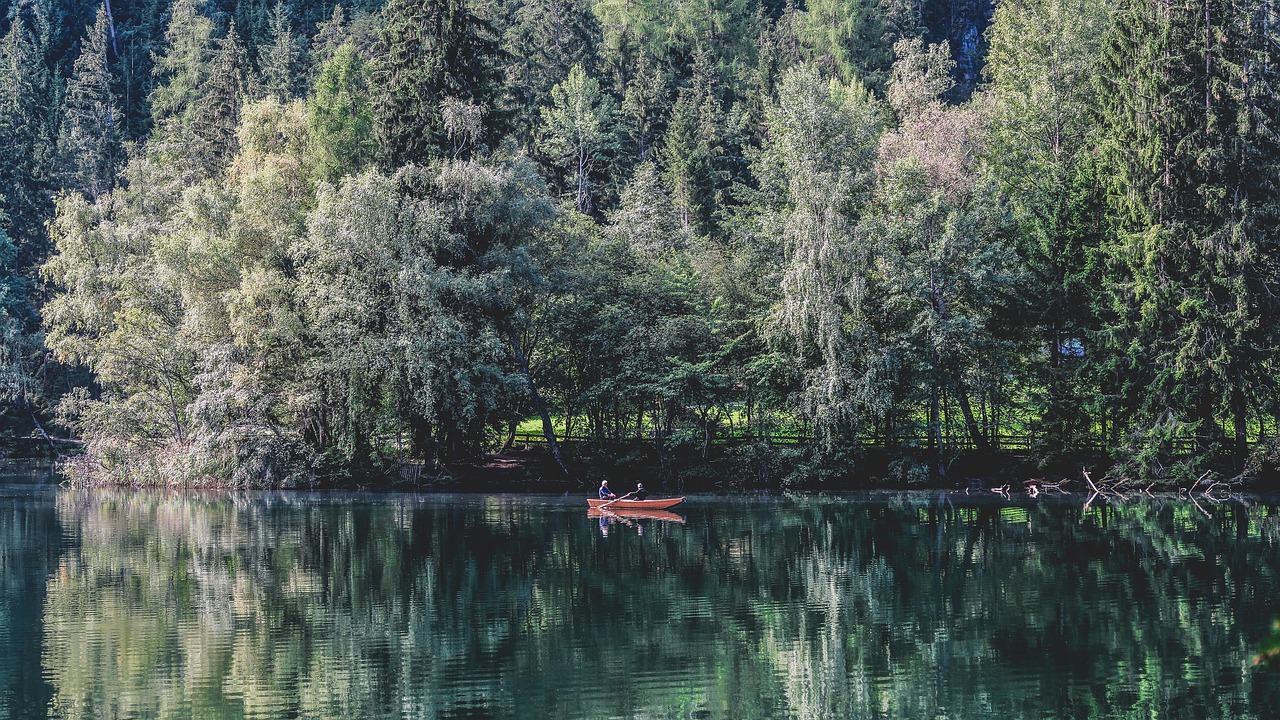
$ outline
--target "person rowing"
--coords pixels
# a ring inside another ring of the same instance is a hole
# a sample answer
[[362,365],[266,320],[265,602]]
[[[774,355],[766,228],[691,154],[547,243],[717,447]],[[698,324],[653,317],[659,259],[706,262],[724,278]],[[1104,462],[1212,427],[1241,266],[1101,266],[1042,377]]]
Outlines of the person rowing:
[[607,479],[602,481],[598,493],[599,500],[614,500],[618,498],[609,488]]
[[627,493],[620,497],[617,496],[609,489],[607,480],[602,480],[598,495],[600,500],[608,501],[598,507],[602,509],[606,509],[615,503],[630,497],[635,494],[634,491]]

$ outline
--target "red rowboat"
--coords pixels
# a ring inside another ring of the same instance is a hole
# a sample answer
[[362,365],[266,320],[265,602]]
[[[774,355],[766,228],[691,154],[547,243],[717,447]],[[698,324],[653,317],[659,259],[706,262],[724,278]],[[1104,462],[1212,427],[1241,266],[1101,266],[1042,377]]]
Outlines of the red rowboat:
[[589,498],[588,503],[591,508],[602,508],[610,510],[663,510],[678,505],[684,501],[684,497],[670,498],[646,500],[608,500]]

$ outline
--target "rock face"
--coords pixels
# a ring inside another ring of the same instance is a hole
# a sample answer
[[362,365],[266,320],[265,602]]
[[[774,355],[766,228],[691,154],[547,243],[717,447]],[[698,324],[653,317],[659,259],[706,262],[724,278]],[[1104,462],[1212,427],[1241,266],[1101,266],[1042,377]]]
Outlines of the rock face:
[[994,14],[995,0],[926,0],[922,7],[922,20],[925,26],[927,41],[931,43],[947,41],[956,64],[954,100],[967,99],[980,81],[986,53],[986,32]]

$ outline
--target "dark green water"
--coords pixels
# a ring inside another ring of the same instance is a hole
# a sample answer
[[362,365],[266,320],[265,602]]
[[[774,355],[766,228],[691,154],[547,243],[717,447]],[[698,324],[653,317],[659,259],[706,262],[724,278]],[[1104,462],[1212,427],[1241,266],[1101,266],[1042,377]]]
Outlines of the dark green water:
[[1251,658],[1280,608],[1280,514],[1267,504],[1196,506],[1173,500],[1083,506],[1085,498],[1012,504],[937,493],[790,498],[692,498],[677,510],[684,523],[647,519],[602,527],[577,497],[258,494],[196,495],[72,491],[10,484],[0,490],[0,718],[1280,718],[1280,673],[1252,668]]

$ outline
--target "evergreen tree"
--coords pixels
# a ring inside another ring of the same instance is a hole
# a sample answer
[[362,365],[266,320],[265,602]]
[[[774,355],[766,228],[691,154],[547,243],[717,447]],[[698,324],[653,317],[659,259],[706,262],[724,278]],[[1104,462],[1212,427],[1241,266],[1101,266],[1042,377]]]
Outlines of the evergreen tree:
[[679,91],[658,156],[664,166],[665,176],[684,228],[695,234],[708,234],[712,229],[714,216],[720,205],[719,191],[726,184],[728,173],[720,168],[728,149],[724,130],[725,122],[720,93],[709,56],[701,53],[696,58],[690,85]]
[[119,135],[119,109],[112,90],[112,81],[108,60],[108,23],[105,9],[100,9],[93,26],[89,28],[67,84],[59,146],[66,186],[88,194],[94,199],[109,190],[113,183],[120,152]]
[[345,12],[341,4],[336,4],[329,19],[319,24],[316,33],[311,40],[310,55],[311,71],[309,76],[314,77],[319,74],[324,66],[340,47],[348,41],[349,34]]
[[297,74],[299,66],[299,52],[289,24],[289,15],[283,0],[278,0],[272,12],[270,30],[270,42],[259,49],[259,63],[262,89],[265,94],[285,103],[294,96],[297,85]]
[[154,150],[180,153],[193,139],[192,130],[197,102],[203,86],[209,75],[213,49],[212,38],[213,22],[200,11],[205,0],[175,0],[164,35],[163,53],[154,56],[154,87],[149,97],[154,130],[150,142]]
[[238,28],[244,43],[250,47],[258,48],[270,46],[274,38],[276,16],[273,8],[278,9],[283,1],[277,0],[273,6],[271,0],[236,0],[233,21]]
[[[1107,352],[1100,360],[1119,398],[1118,418],[1132,434],[1128,457],[1137,471],[1165,476],[1171,458],[1182,457],[1186,473],[1229,442],[1237,458],[1242,460],[1249,423],[1250,395],[1258,395],[1273,381],[1265,368],[1274,367],[1275,303],[1266,287],[1274,281],[1276,246],[1274,226],[1277,198],[1274,182],[1276,103],[1270,88],[1275,86],[1267,56],[1264,22],[1257,9],[1225,2],[1161,2],[1132,0],[1121,5],[1108,40],[1101,104],[1108,205],[1116,236],[1109,246],[1103,332]],[[1231,434],[1219,421],[1231,417]],[[1198,453],[1187,458],[1188,442]]]
[[120,134],[123,140],[141,143],[146,140],[152,129],[149,95],[155,84],[153,61],[162,47],[165,25],[164,12],[170,4],[161,0],[140,0],[135,4],[126,5],[114,0],[112,12],[108,17],[108,27],[111,34],[111,55],[115,60],[111,67],[120,114]]
[[879,92],[885,88],[889,71],[894,61],[893,46],[900,39],[920,36],[922,30],[919,4],[902,0],[810,0],[799,17],[798,35],[812,61],[847,80],[855,77],[872,89]]
[[202,168],[211,175],[218,173],[237,149],[237,129],[240,123],[241,111],[247,95],[247,85],[245,52],[240,42],[234,22],[220,43],[218,52],[211,65],[209,74],[196,105],[197,109],[191,129],[196,142],[193,154]]
[[1044,446],[1036,455],[1048,461],[1077,451],[1096,439],[1090,410],[1099,394],[1091,378],[1081,371],[1080,353],[1091,350],[1093,322],[1089,298],[1094,292],[1089,258],[1100,244],[1102,230],[1094,130],[1097,84],[1094,80],[1112,5],[1104,0],[1012,0],[998,6],[991,28],[987,70],[992,128],[985,157],[986,173],[1008,198],[1019,229],[1019,249],[1029,272],[1023,298],[1026,311],[1014,320],[1025,324],[1020,332],[1028,339],[1035,337],[1047,352],[1037,352],[1032,366],[1043,394],[1038,400],[1041,411],[1037,427]]
[[688,232],[699,234],[708,231],[711,214],[714,210],[714,196],[715,184],[712,165],[712,144],[704,137],[701,111],[705,97],[699,97],[694,89],[686,88],[681,90],[672,111],[658,156],[663,165],[665,178],[678,211],[681,227]]
[[665,75],[645,57],[634,76],[627,83],[617,122],[618,131],[624,136],[619,143],[620,150],[619,158],[625,158],[635,162],[642,162],[649,158],[656,143],[666,115],[664,111],[669,104],[670,92]]
[[639,165],[630,181],[621,194],[619,209],[610,216],[611,226],[608,233],[628,245],[633,251],[642,256],[656,258],[683,247],[689,238],[679,225],[676,210],[662,184],[661,177],[653,162],[644,162]]
[[371,159],[376,147],[373,132],[373,118],[369,103],[366,72],[363,62],[350,44],[343,44],[324,65],[308,103],[310,133],[319,167],[316,174],[330,180],[359,170]]
[[17,267],[24,268],[40,261],[46,245],[42,226],[48,211],[44,176],[49,169],[43,165],[50,145],[47,124],[51,91],[48,71],[45,62],[40,20],[30,2],[20,2],[15,8],[8,32],[0,41],[0,158],[0,209],[7,218],[8,234],[17,247]]
[[39,396],[39,384],[32,370],[32,359],[42,354],[38,336],[28,331],[33,313],[29,298],[29,283],[16,268],[17,248],[4,230],[4,216],[0,213],[0,406],[7,409],[0,413],[0,428],[14,421],[24,425],[26,418],[6,418],[10,410],[27,411]]
[[522,145],[531,148],[537,128],[538,109],[548,104],[553,87],[564,80],[575,65],[592,68],[598,30],[589,6],[579,0],[531,0],[519,4],[511,24],[503,35],[503,46],[507,59],[503,104],[512,121],[512,128]]
[[493,107],[491,96],[499,85],[495,80],[495,59],[498,49],[489,24],[473,13],[466,0],[389,0],[383,11],[383,27],[376,46],[377,61],[373,66],[374,114],[383,162],[390,168],[423,161],[435,155],[444,135],[441,105],[449,97]]

